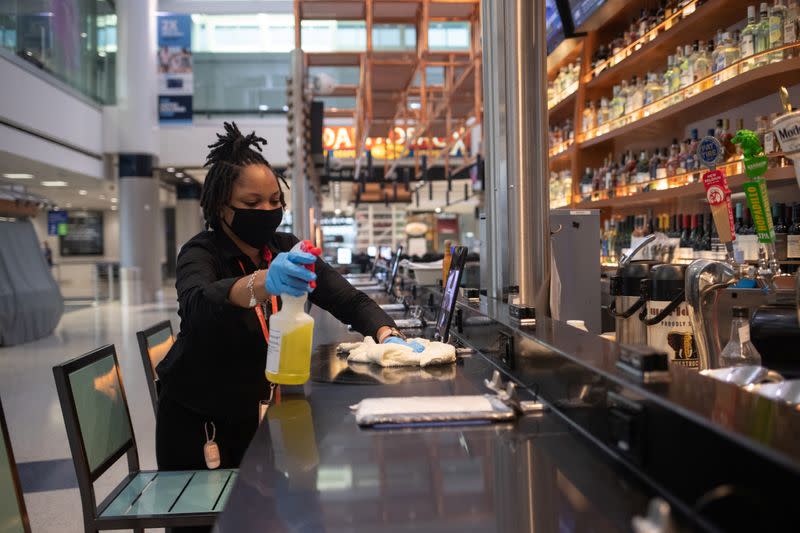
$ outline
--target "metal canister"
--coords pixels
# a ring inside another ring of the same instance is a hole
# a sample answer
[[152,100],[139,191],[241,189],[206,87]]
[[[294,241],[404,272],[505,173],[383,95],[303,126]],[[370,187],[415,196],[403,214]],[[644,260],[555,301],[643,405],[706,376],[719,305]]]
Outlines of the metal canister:
[[647,279],[642,281],[642,291],[647,300],[640,318],[647,329],[647,344],[668,354],[670,363],[681,366],[696,369],[700,367],[688,306],[685,300],[684,281],[685,265],[661,264],[651,268]]
[[647,301],[641,292],[641,281],[648,278],[652,262],[640,262],[631,262],[620,267],[614,276],[610,277],[610,294],[613,299],[609,311],[615,319],[616,340],[621,343],[630,344],[645,344],[647,340],[647,328],[638,316]]

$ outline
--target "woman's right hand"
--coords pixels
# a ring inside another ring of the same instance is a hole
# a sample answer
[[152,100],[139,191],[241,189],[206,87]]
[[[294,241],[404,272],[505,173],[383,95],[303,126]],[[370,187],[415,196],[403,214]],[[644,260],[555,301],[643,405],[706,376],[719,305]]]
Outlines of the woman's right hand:
[[309,283],[316,280],[316,274],[307,269],[304,265],[315,264],[316,258],[313,254],[297,251],[291,251],[278,254],[272,261],[267,272],[265,284],[266,291],[273,295],[287,294],[291,296],[298,297],[313,291]]

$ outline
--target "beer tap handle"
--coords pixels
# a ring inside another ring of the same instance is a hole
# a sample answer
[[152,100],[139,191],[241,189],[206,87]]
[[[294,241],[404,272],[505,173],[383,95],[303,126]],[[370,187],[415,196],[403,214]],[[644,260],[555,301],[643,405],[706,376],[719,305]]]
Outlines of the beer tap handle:
[[636,254],[640,252],[643,248],[649,244],[656,238],[656,234],[651,234],[646,237],[634,248],[627,254],[623,256],[619,262],[619,267],[622,267],[628,264]]

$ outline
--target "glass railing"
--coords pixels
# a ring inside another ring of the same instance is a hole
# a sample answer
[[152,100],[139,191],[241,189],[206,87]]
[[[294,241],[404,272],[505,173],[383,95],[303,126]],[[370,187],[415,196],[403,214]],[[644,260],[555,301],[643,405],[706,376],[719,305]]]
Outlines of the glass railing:
[[39,2],[27,0],[7,0],[0,3],[0,48],[15,55],[65,83],[97,102],[106,104],[115,102],[116,13],[113,3],[107,0],[82,0]]

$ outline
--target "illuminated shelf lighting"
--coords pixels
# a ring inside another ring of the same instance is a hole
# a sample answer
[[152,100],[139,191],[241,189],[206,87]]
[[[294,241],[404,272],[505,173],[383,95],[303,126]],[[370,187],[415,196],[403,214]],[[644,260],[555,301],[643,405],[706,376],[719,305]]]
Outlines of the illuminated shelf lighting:
[[557,95],[552,101],[548,101],[548,111],[554,108],[574,94],[578,88],[578,80],[569,85],[560,98]]
[[588,83],[598,76],[605,70],[615,66],[623,61],[646,44],[655,39],[658,35],[663,33],[670,29],[680,20],[687,17],[696,11],[697,7],[697,1],[695,0],[686,5],[683,9],[673,14],[641,37],[598,65],[584,76],[583,83]]
[[[581,204],[585,206],[595,202],[619,199],[620,200],[641,194],[646,194],[653,191],[659,191],[679,189],[689,185],[701,183],[701,175],[708,170],[704,168],[679,174],[638,183],[632,183],[616,187],[610,190],[606,189],[594,191],[589,195],[578,194],[574,196],[574,204]],[[729,180],[744,176],[744,168],[742,159],[736,159],[720,165],[718,169],[723,171]],[[765,177],[769,179],[777,177],[781,178],[785,177],[783,169],[787,168],[792,169],[791,165],[787,164],[783,154],[778,152],[770,155],[770,159],[776,159],[784,163],[780,166],[769,168]]]
[[792,44],[774,48],[739,60],[728,67],[693,83],[688,86],[627,114],[612,120],[602,125],[581,133],[576,134],[578,144],[583,143],[612,132],[656,113],[666,110],[724,82],[728,81],[745,72],[751,72],[772,64],[769,60],[762,65],[755,66],[754,62],[759,58],[781,51],[792,49],[800,49],[800,41]]
[[574,146],[574,140],[570,139],[553,145],[549,150],[549,157],[552,158],[556,157],[568,151],[570,147]]

